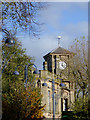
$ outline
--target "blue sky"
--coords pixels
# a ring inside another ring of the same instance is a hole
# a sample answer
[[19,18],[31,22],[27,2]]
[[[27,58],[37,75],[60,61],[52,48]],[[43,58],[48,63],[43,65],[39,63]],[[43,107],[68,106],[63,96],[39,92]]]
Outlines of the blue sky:
[[26,32],[24,35],[20,34],[18,36],[19,40],[22,41],[23,47],[27,49],[27,54],[33,57],[35,57],[35,64],[37,65],[38,69],[42,69],[43,67],[42,68],[43,60],[44,62],[43,56],[52,50],[58,47],[58,42],[57,37],[58,35],[62,36],[62,38],[60,42],[60,46],[66,49],[68,49],[71,44],[72,44],[74,39],[76,38],[80,38],[82,36],[88,36],[88,3],[78,2],[67,2],[69,3],[63,2],[52,2],[48,3],[48,6],[38,13],[38,18],[41,23],[44,22],[45,24],[41,26],[42,32],[41,30],[40,39],[36,38],[31,38]]

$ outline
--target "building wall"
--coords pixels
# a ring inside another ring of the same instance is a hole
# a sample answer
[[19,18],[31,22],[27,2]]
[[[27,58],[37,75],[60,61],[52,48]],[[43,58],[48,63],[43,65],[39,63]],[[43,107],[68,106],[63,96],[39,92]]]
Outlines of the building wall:
[[[75,102],[74,101],[74,87],[73,83],[69,80],[69,60],[70,56],[68,55],[62,55],[53,54],[46,57],[45,62],[44,61],[43,66],[44,70],[40,70],[40,74],[39,77],[41,84],[41,93],[43,96],[42,101],[42,105],[45,105],[46,104],[44,112],[44,116],[47,118],[53,118],[53,107],[52,90],[52,79],[54,79],[55,83],[55,103],[56,105],[55,118],[61,118],[62,111],[66,110],[70,111],[71,109],[71,103]],[[68,66],[64,69],[66,70],[60,70],[59,67],[59,62],[61,61],[65,61],[67,65]],[[61,82],[65,84],[66,85],[65,87],[61,87],[59,86]],[[42,86],[43,83],[47,83],[47,86]],[[61,78],[62,80],[62,81],[60,80]],[[48,79],[49,78],[51,79]]]
[[[56,80],[55,81],[55,90],[56,98],[55,96],[56,105],[56,109],[55,116],[56,118],[60,118],[62,113],[62,107],[61,107],[63,103],[63,107],[64,105],[65,99],[67,99],[68,103],[68,109],[69,107],[68,111],[72,110],[70,108],[71,102],[75,101],[74,100],[74,93],[73,88],[70,92],[69,88],[70,90],[70,82],[64,82],[66,81],[62,82],[67,85],[66,86],[65,88],[59,86],[61,82],[62,81],[57,81],[56,76],[56,75],[52,73],[47,70],[40,70],[39,81],[40,79],[41,85],[40,83],[41,87],[40,85],[41,89],[41,93],[43,96],[42,101],[42,105],[45,105],[46,104],[44,112],[45,117],[48,118],[53,118],[53,106],[52,91],[52,79]],[[47,83],[47,86],[44,86],[41,84],[46,83]],[[64,106],[63,109],[64,111]],[[48,79],[49,78],[51,79]],[[66,88],[68,89],[65,89]]]

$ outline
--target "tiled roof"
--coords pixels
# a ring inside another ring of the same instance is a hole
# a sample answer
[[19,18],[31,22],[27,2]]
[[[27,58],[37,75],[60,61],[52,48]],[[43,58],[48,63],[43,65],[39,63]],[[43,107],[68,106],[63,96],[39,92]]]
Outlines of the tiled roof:
[[49,55],[56,54],[62,54],[60,55],[65,54],[71,54],[73,53],[61,47],[59,47],[57,48],[54,50],[53,50],[44,56],[44,58]]
[[71,54],[71,52],[61,47],[59,47],[54,50],[49,53],[53,54]]

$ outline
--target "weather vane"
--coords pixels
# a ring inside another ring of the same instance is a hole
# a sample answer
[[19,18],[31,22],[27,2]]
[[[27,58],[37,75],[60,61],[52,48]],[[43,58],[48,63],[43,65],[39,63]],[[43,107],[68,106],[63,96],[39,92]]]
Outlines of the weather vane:
[[60,42],[61,36],[56,37],[58,38],[58,47],[60,47]]

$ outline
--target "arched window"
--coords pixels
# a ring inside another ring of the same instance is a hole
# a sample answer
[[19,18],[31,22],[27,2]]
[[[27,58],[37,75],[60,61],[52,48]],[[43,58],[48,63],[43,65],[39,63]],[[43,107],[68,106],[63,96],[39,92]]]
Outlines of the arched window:
[[68,109],[68,99],[64,99],[64,104],[63,111],[67,111]]

